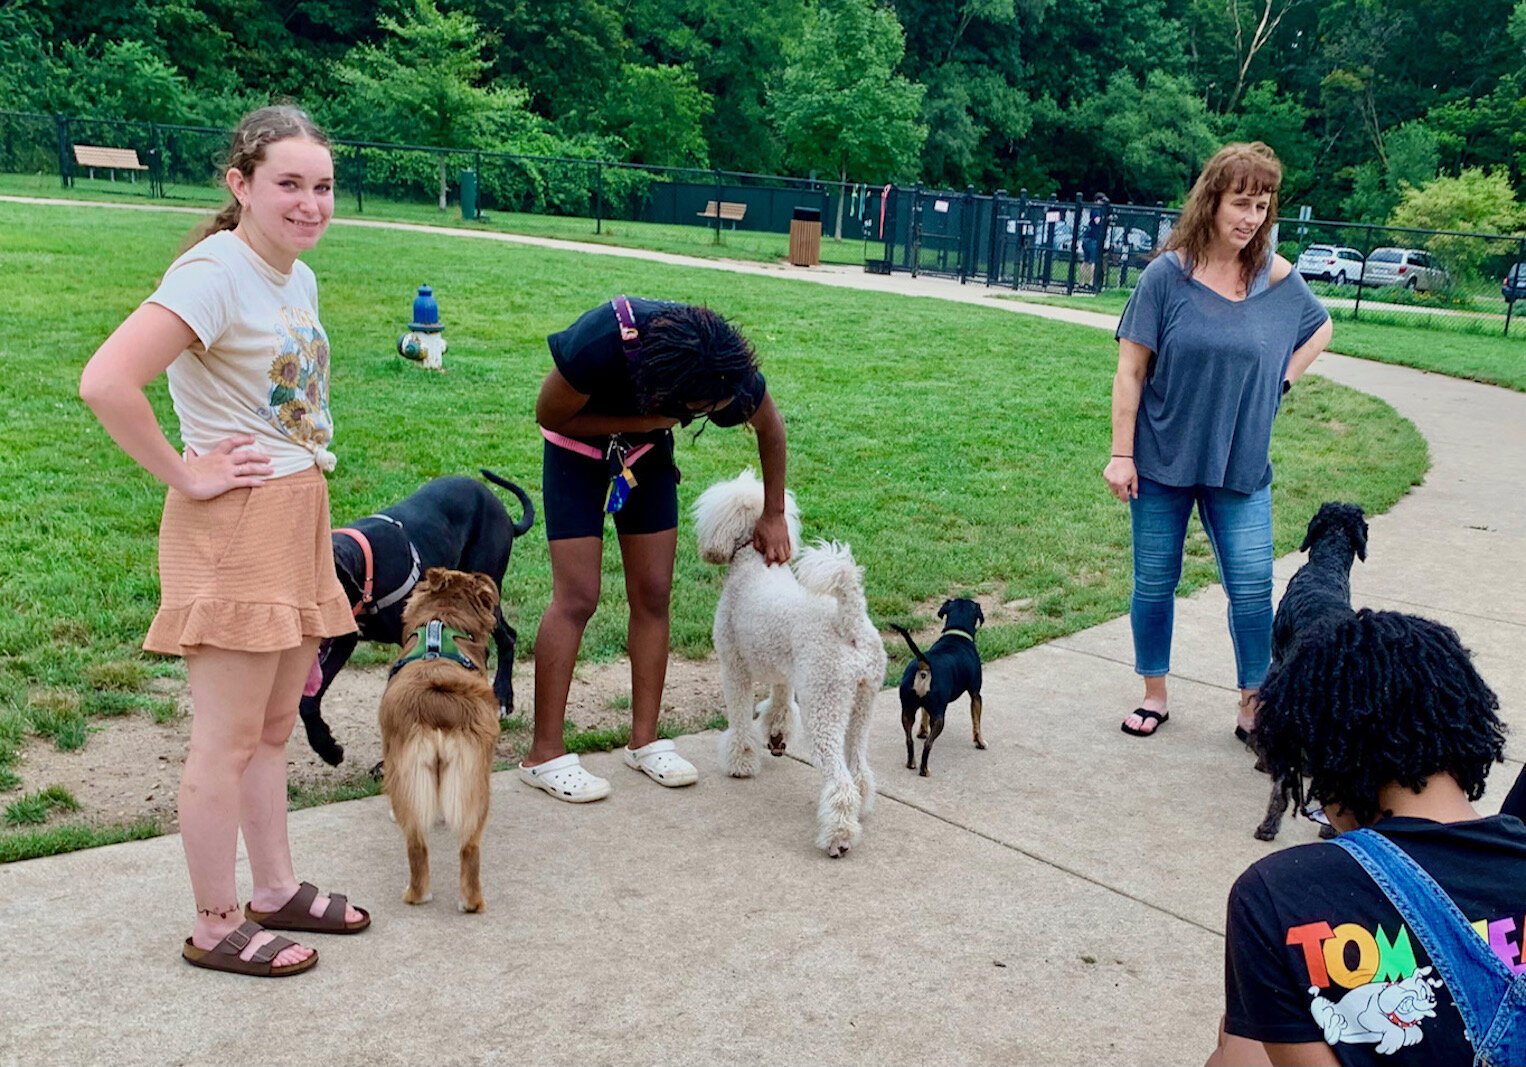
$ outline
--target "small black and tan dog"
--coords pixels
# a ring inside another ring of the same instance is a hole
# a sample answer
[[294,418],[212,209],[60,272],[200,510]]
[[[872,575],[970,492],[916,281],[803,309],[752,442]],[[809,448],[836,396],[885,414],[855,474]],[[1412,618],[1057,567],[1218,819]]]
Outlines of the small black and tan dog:
[[[1307,551],[1310,556],[1290,580],[1273,618],[1271,674],[1284,669],[1300,649],[1328,634],[1335,626],[1353,617],[1349,573],[1355,559],[1366,560],[1368,528],[1362,508],[1352,503],[1325,502],[1310,521],[1300,551]],[[1274,781],[1265,817],[1253,835],[1261,841],[1275,840],[1288,804],[1300,801],[1298,783]],[[1334,837],[1334,830],[1324,824],[1320,836]],[[1254,749],[1253,733],[1248,740]]]
[[917,769],[913,731],[918,711],[922,711],[922,723],[916,737],[925,739],[921,755],[920,776],[928,776],[928,752],[944,727],[947,708],[959,696],[969,693],[974,743],[978,749],[986,749],[981,730],[982,700],[981,694],[982,668],[975,638],[978,629],[986,620],[978,602],[964,598],[945,600],[937,615],[947,621],[938,640],[924,654],[905,627],[892,625],[909,646],[913,659],[904,670],[899,689],[907,750],[907,769]]
[[[321,702],[331,683],[346,664],[360,640],[399,645],[404,640],[404,603],[423,573],[435,566],[490,576],[501,592],[515,539],[526,533],[534,523],[535,509],[529,495],[517,485],[484,469],[482,476],[511,492],[520,501],[523,516],[515,523],[495,493],[478,480],[454,475],[431,480],[405,499],[348,525],[358,536],[336,531],[331,538],[337,575],[356,614],[359,632],[323,642],[299,710],[310,746],[328,764],[339,765],[345,752],[323,720]],[[492,639],[498,660],[493,683],[501,717],[513,711],[512,669],[518,634],[505,620],[501,608],[496,607]]]

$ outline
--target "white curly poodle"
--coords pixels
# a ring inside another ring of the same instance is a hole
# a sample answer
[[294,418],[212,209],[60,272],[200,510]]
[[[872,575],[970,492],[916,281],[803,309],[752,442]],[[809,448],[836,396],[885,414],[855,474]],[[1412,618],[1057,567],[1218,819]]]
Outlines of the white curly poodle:
[[[834,858],[847,853],[861,838],[860,816],[872,808],[876,790],[867,755],[872,703],[884,679],[887,657],[880,635],[868,617],[861,572],[847,545],[821,542],[798,553],[794,568],[767,565],[752,545],[753,529],[763,509],[764,487],[749,469],[735,479],[710,486],[694,506],[699,553],[706,562],[730,565],[715,615],[713,638],[720,664],[729,724],[720,741],[720,762],[733,777],[751,777],[759,771],[762,736],[755,721],[755,693],[766,686],[771,693],[757,708],[772,754],[783,755],[794,716],[802,714],[812,738],[813,760],[825,778],[819,804],[816,844]],[[786,513],[792,548],[799,547],[799,513],[793,494],[786,494]]]

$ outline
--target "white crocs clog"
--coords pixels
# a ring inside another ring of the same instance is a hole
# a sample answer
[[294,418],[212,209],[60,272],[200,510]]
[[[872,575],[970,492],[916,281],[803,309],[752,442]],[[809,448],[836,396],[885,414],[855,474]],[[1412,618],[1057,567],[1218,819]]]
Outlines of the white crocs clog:
[[608,781],[592,774],[582,767],[578,754],[569,753],[532,767],[527,767],[522,764],[518,768],[520,780],[526,784],[544,791],[555,798],[571,803],[586,803],[602,799],[610,793],[611,787]]
[[675,743],[668,739],[661,739],[634,750],[627,748],[622,749],[622,757],[627,766],[640,771],[665,787],[679,787],[694,784],[698,778],[697,768],[677,753]]

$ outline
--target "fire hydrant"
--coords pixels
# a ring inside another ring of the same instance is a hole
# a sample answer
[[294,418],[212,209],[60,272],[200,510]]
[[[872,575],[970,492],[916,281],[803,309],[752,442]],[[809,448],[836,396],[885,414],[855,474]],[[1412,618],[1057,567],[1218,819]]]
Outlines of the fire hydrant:
[[409,326],[409,332],[401,336],[397,346],[399,354],[409,360],[421,363],[424,368],[443,371],[443,355],[448,346],[442,334],[443,325],[439,320],[439,308],[428,284],[420,286],[413,304],[413,320]]

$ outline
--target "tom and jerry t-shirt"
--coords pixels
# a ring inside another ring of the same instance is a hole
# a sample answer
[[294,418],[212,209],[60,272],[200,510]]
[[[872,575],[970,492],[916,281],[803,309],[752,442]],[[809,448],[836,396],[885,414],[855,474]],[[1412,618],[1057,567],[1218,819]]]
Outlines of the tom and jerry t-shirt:
[[[1380,889],[1350,854],[1328,842],[1292,847],[1256,862],[1235,884],[1229,897],[1226,948],[1226,1030],[1237,1036],[1274,1043],[1328,1042],[1342,1064],[1369,1067],[1414,1067],[1472,1063],[1473,1055],[1452,997],[1423,948]],[[1453,900],[1477,932],[1516,975],[1526,971],[1522,948],[1526,925],[1526,826],[1518,818],[1504,815],[1447,825],[1403,816],[1384,819],[1374,827],[1424,868]]]

